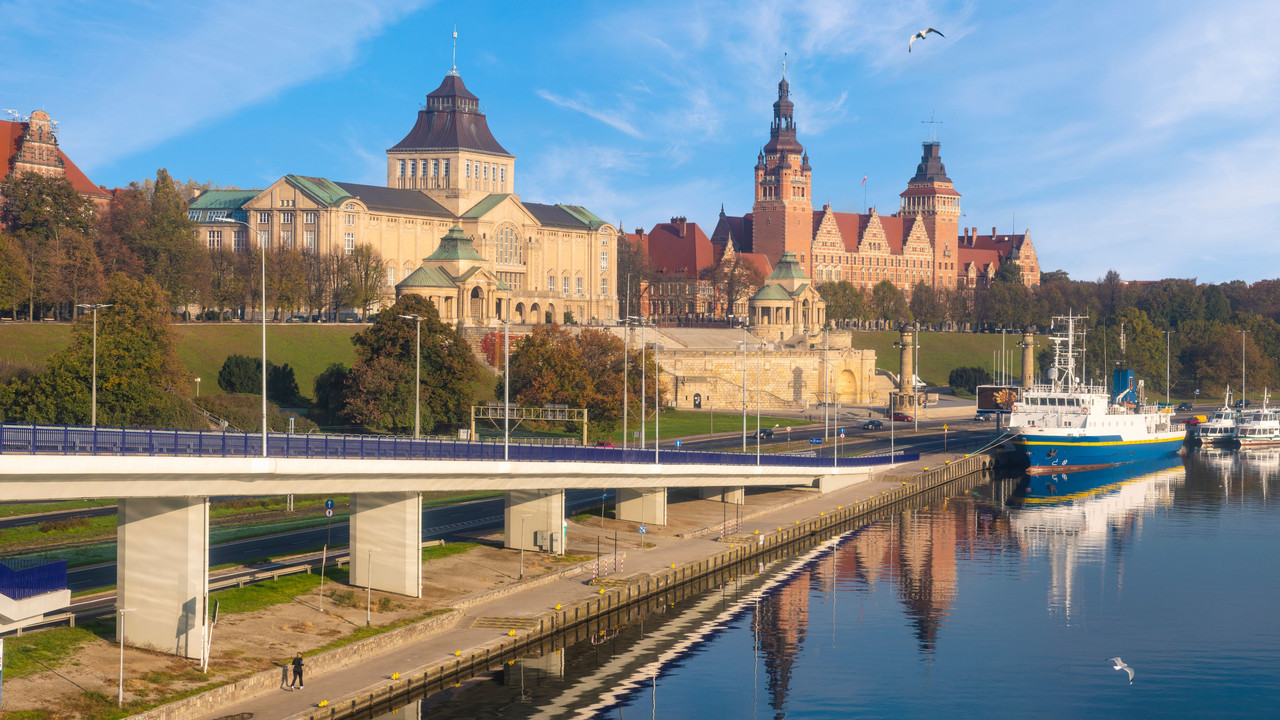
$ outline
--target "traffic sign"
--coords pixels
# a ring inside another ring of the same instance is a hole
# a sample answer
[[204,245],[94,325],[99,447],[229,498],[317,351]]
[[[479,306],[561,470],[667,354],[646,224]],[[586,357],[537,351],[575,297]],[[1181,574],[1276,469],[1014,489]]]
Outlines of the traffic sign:
[[333,509],[330,508],[325,510],[326,517],[330,518],[332,517],[334,513]]
[[674,444],[676,448],[680,448],[682,443],[682,441],[678,439],[676,440],[675,440]]
[[647,527],[644,525],[640,525],[638,529],[639,534],[643,534],[647,533]]
[[792,429],[792,427],[787,425],[786,430],[789,434],[790,433]]
[[331,499],[327,499],[325,502],[325,508],[330,509],[334,508],[334,501]]
[[844,439],[845,437],[845,432],[842,428],[839,433],[839,438]]
[[809,439],[810,445],[819,445],[823,442],[822,438],[812,437]]

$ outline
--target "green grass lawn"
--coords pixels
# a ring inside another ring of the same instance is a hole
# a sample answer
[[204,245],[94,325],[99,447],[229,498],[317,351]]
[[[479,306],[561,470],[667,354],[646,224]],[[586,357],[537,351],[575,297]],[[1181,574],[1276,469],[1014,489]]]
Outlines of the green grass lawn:
[[[994,351],[998,360],[1001,344],[1001,334],[922,332],[918,338],[919,350],[918,375],[929,385],[946,386],[950,371],[954,368],[964,366],[984,367],[990,372]],[[900,369],[899,352],[892,344],[900,340],[900,333],[892,331],[860,332],[854,331],[853,336],[853,347],[875,350],[877,368],[897,373]],[[1009,371],[1014,378],[1019,378],[1021,371],[1021,349],[1016,345],[1021,339],[1021,334],[1007,334],[1004,338],[1004,347],[1009,360]]]

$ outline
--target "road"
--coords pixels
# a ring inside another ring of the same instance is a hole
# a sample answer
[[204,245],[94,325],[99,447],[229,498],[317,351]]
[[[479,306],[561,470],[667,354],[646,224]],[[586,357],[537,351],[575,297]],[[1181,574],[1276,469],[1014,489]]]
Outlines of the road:
[[[210,548],[210,566],[244,562],[270,556],[287,556],[312,551],[322,546],[345,548],[349,543],[349,524],[345,520],[331,525],[220,544]],[[505,498],[492,498],[427,509],[423,511],[423,540],[446,538],[460,532],[502,526]],[[115,562],[68,570],[68,586],[74,592],[115,585],[117,579]],[[566,495],[566,503],[569,514],[600,503],[601,492],[593,490],[569,490]]]

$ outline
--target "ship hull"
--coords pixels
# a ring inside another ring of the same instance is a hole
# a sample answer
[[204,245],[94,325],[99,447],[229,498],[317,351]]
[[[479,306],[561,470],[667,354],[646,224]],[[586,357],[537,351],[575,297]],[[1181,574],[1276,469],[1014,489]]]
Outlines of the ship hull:
[[1158,433],[1137,439],[1127,439],[1115,434],[1058,435],[1048,432],[1029,434],[1024,432],[1012,441],[1015,448],[1025,453],[1029,463],[1027,474],[1032,475],[1060,473],[1067,468],[1076,471],[1107,468],[1118,465],[1164,457],[1176,454],[1186,438],[1183,432]]

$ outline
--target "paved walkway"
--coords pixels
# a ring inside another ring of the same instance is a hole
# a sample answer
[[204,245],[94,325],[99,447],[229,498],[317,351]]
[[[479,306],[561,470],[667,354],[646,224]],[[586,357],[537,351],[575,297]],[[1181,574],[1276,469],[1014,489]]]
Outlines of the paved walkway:
[[[354,667],[317,676],[307,676],[305,689],[290,691],[281,690],[254,697],[203,716],[198,720],[209,720],[251,712],[256,720],[272,720],[304,716],[324,700],[338,706],[343,698],[368,693],[390,681],[391,674],[412,675],[454,657],[456,650],[466,656],[470,651],[506,638],[504,630],[470,628],[476,617],[515,617],[539,615],[562,603],[566,605],[598,593],[580,577],[539,583],[529,582],[531,587],[457,611],[459,618],[455,628],[428,635],[412,645],[393,650]],[[880,494],[884,490],[901,487],[901,477],[941,463],[955,454],[926,456],[917,462],[895,466],[884,474],[854,486],[771,510],[754,518],[743,520],[739,534],[766,533],[826,511]],[[622,535],[635,542],[645,539],[656,546],[647,550],[628,550],[622,577],[643,574],[714,555],[725,548],[716,540],[700,538],[684,539],[627,533]]]

